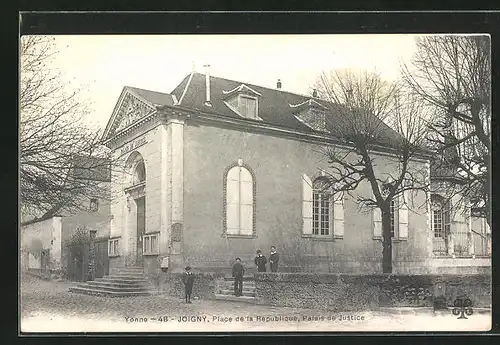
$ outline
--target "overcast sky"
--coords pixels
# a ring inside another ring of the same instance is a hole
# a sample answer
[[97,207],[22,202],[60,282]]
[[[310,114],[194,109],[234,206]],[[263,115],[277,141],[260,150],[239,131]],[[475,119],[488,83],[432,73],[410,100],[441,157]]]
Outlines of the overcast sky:
[[88,122],[103,128],[109,119],[122,89],[125,85],[168,93],[192,70],[194,64],[196,71],[204,73],[203,64],[210,64],[212,75],[273,88],[278,78],[282,81],[284,90],[304,94],[310,94],[311,86],[321,72],[337,68],[358,68],[378,71],[387,81],[398,78],[400,60],[408,61],[415,50],[414,35],[200,35],[94,35],[83,36],[55,36],[57,54],[52,64],[63,74],[65,81],[84,89],[82,95],[91,101],[92,112]]

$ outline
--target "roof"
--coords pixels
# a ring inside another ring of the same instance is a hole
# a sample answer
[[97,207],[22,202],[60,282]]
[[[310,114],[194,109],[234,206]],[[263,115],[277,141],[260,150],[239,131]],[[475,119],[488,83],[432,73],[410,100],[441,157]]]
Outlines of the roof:
[[92,156],[76,156],[73,158],[74,164],[74,177],[79,179],[83,179],[106,182],[111,182],[111,163],[109,159]]
[[[249,122],[263,123],[308,134],[319,133],[296,117],[297,113],[308,107],[319,109],[325,108],[325,116],[326,128],[333,136],[340,131],[345,135],[345,130],[340,130],[338,124],[347,123],[346,116],[357,116],[349,114],[331,103],[311,96],[297,94],[277,89],[268,88],[244,82],[210,76],[210,107],[205,105],[206,97],[206,79],[205,74],[193,73],[186,76],[181,82],[170,94],[147,90],[129,86],[124,86],[120,100],[127,91],[138,96],[154,107],[171,106],[179,105],[184,108],[215,114],[219,116],[234,118]],[[238,90],[250,92],[258,97],[258,119],[243,118],[227,105],[225,101]],[[385,146],[395,146],[402,138],[391,128],[374,116],[375,120],[380,121],[382,131],[380,136],[376,139],[378,144]],[[118,110],[119,100],[105,131],[103,137],[113,136],[113,129],[114,117]],[[177,99],[181,102],[176,104]]]
[[[295,110],[288,105],[291,104],[299,104],[309,99],[309,97],[299,95],[275,89],[271,89],[247,83],[210,76],[210,100],[213,107],[208,107],[204,105],[205,100],[205,74],[194,73],[191,81],[181,104],[184,107],[196,109],[229,117],[237,118],[241,119],[241,117],[228,107],[224,102],[227,96],[224,92],[232,91],[243,84],[260,94],[258,102],[258,115],[265,123],[297,130],[304,132],[314,132],[314,130],[297,120],[292,114]],[[180,99],[189,78],[189,74],[171,93]]]
[[[300,106],[311,102],[312,96],[301,95],[277,89],[273,89],[238,81],[210,76],[210,95],[211,107],[204,105],[206,92],[206,78],[204,74],[194,73],[180,105],[184,107],[229,117],[242,119],[239,115],[229,108],[224,101],[230,93],[242,85],[259,94],[258,101],[258,115],[261,120],[245,119],[251,121],[261,122],[306,133],[316,133],[317,131],[308,126],[295,117]],[[400,140],[400,136],[381,120],[383,133],[378,143],[390,146]],[[327,112],[326,117],[327,128],[333,131],[340,118],[344,112],[332,110],[334,112]],[[187,75],[183,80],[171,93],[180,100],[191,75]],[[331,103],[315,98],[313,102],[323,106],[327,109],[336,109]]]
[[143,89],[130,86],[125,86],[124,89],[128,89],[153,105],[157,105],[161,106],[168,105],[173,105],[174,101],[172,95],[160,92],[148,90]]

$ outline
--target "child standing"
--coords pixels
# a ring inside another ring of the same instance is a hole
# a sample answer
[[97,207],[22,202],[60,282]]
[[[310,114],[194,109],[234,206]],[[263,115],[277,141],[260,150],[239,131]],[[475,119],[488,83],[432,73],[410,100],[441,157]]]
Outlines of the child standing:
[[191,267],[187,266],[186,268],[185,266],[185,272],[184,272],[182,277],[182,281],[185,287],[185,295],[186,303],[192,304],[191,303],[191,296],[194,280],[194,275],[191,271]]
[[232,268],[232,275],[234,278],[234,290],[235,296],[239,297],[240,296],[242,295],[243,284],[244,268],[242,264],[241,265],[241,260],[238,256],[238,258],[236,258],[235,262]]

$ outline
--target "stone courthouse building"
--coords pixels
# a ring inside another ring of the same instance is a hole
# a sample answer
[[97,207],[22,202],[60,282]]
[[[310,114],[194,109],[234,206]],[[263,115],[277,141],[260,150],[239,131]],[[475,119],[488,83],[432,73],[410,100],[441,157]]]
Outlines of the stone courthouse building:
[[[108,246],[111,270],[126,266],[144,266],[147,273],[159,272],[161,264],[168,265],[170,272],[178,272],[187,264],[200,271],[218,271],[228,269],[236,257],[240,257],[249,269],[253,269],[253,258],[258,248],[268,255],[270,245],[275,245],[281,256],[280,271],[305,271],[375,273],[382,272],[381,218],[377,211],[360,211],[356,201],[347,196],[330,199],[319,187],[322,177],[328,169],[328,161],[317,151],[321,146],[336,144],[329,132],[330,121],[335,121],[335,114],[326,113],[320,100],[313,97],[286,92],[279,87],[272,89],[192,72],[169,94],[124,87],[103,135],[104,144],[112,150],[113,166],[125,168],[112,173],[111,186],[111,220]],[[432,242],[431,221],[425,192],[414,192],[408,202],[394,205],[394,233],[393,258],[395,271],[408,271],[425,268],[432,257]],[[392,159],[382,150],[375,154],[378,168],[390,172]],[[421,157],[410,164],[415,167],[429,170],[428,158]],[[371,193],[368,184],[360,184],[358,192],[367,195]],[[396,135],[388,128],[387,137]]]
[[[228,272],[235,258],[240,257],[250,273],[254,271],[253,257],[259,248],[268,256],[270,246],[275,245],[280,255],[280,271],[369,274],[382,272],[381,218],[378,210],[360,209],[355,199],[347,195],[329,195],[320,186],[329,166],[326,157],[318,151],[328,145],[340,146],[329,131],[337,115],[325,112],[323,101],[311,96],[294,94],[283,90],[280,83],[272,89],[192,72],[169,94],[128,87],[124,87],[103,134],[103,142],[111,151],[111,171],[106,178],[111,200],[90,200],[88,212],[56,216],[36,223],[30,222],[21,225],[21,265],[24,270],[63,270],[71,280],[88,280],[89,248],[95,248],[95,277],[113,274],[126,266],[159,277],[162,271],[177,273],[189,264],[197,272]],[[410,163],[410,169],[424,170],[431,179],[433,190],[427,195],[421,191],[409,193],[393,203],[393,272],[402,274],[470,272],[490,272],[491,232],[485,221],[458,202],[459,195],[446,204],[448,190],[452,188],[449,177],[432,168],[427,157],[419,157]],[[393,172],[395,160],[382,145],[378,152],[373,152],[377,175]],[[372,195],[368,183],[361,183],[355,192],[365,196]],[[397,134],[387,127],[386,138],[389,142]]]

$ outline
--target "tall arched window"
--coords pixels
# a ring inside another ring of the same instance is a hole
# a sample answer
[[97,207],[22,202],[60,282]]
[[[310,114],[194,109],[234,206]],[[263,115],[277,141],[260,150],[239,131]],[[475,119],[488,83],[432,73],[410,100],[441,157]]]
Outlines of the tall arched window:
[[133,184],[134,185],[138,184],[145,181],[145,168],[144,161],[142,160],[140,160],[135,167],[134,173]]
[[313,235],[322,235],[326,236],[330,235],[330,199],[331,195],[327,187],[328,180],[324,178],[320,177],[315,179],[313,183]]
[[251,236],[254,232],[254,183],[252,175],[248,169],[242,166],[235,166],[228,171],[226,179],[226,208],[225,217],[226,233],[230,235],[244,235]]

